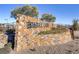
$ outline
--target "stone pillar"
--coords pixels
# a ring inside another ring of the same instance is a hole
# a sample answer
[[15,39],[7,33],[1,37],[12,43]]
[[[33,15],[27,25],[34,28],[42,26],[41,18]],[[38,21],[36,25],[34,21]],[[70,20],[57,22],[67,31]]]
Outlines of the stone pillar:
[[15,39],[16,43],[15,41],[16,45],[16,51],[22,51],[22,50],[27,48],[28,42],[29,41],[28,36],[28,32],[27,28],[26,24],[27,26],[27,21],[25,20],[28,20],[28,17],[24,18],[26,17],[23,15],[21,17],[20,15],[17,19],[16,24],[16,32]]
[[51,22],[49,22],[49,28],[51,29],[53,27],[53,23]]
[[17,20],[16,21],[16,32],[15,39],[16,43],[15,41],[16,45],[16,51],[21,51],[23,47],[24,42],[22,41],[24,41],[23,37],[24,31],[24,22],[22,22],[23,18],[23,16],[18,16]]

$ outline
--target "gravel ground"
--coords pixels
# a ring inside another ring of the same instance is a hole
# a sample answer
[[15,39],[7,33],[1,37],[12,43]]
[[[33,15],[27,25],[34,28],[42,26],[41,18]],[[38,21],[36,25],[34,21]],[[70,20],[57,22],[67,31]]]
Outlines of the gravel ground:
[[79,39],[76,39],[72,41],[62,45],[50,46],[45,46],[37,47],[32,49],[26,50],[19,52],[17,53],[22,54],[78,54],[79,52]]
[[0,48],[0,54],[9,54],[11,50],[10,46],[9,48],[8,45],[5,45],[4,48]]
[[17,52],[11,50],[7,47],[5,47],[1,49],[0,50],[0,54],[10,54],[8,53],[13,54],[78,54],[79,52],[79,39],[76,39],[72,41],[65,44],[53,46],[45,46],[37,47],[32,49],[26,50],[19,52],[15,53]]

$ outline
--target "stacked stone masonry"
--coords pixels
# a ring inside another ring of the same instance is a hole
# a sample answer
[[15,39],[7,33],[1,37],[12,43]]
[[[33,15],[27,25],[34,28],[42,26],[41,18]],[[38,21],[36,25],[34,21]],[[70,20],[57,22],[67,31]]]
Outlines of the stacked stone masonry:
[[37,33],[39,33],[41,31],[49,30],[53,27],[51,21],[48,25],[48,26],[45,27],[45,26],[34,28],[27,28],[27,23],[30,22],[34,22],[39,23],[44,21],[38,20],[40,19],[33,18],[29,16],[21,15],[19,13],[16,21],[16,38],[15,36],[16,42],[15,40],[16,44],[16,51],[20,51],[24,49],[28,49],[32,48],[36,46],[42,46],[51,45],[62,44],[68,42],[72,40],[71,37],[70,31],[68,29],[68,31],[61,34],[53,34],[41,35],[37,35]]
[[7,40],[8,38],[6,37],[8,36],[3,33],[1,33],[0,36],[0,48],[2,48],[6,45],[4,44],[7,44]]

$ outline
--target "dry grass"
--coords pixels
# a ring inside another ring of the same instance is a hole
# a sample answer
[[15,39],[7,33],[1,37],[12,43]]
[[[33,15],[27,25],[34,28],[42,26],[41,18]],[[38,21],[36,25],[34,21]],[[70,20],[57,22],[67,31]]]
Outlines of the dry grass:
[[66,32],[68,30],[65,28],[52,28],[51,30],[43,31],[42,31],[39,33],[37,34],[40,35],[51,34],[56,34]]

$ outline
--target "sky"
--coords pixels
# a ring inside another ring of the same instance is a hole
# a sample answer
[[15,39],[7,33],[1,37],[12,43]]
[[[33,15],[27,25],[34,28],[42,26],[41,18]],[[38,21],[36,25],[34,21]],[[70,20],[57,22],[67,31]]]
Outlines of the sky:
[[[34,4],[31,6],[36,6],[38,9],[39,13],[39,17],[41,17],[42,14],[47,13],[54,15],[56,18],[56,22],[54,23],[61,24],[72,24],[73,19],[75,18],[79,18],[79,4]],[[11,18],[11,12],[14,8],[22,6],[25,6],[22,4],[0,4],[0,23],[10,23],[15,22],[17,21],[13,18]],[[27,4],[26,3],[26,5],[27,5]],[[30,5],[31,5],[31,4],[30,3]]]

